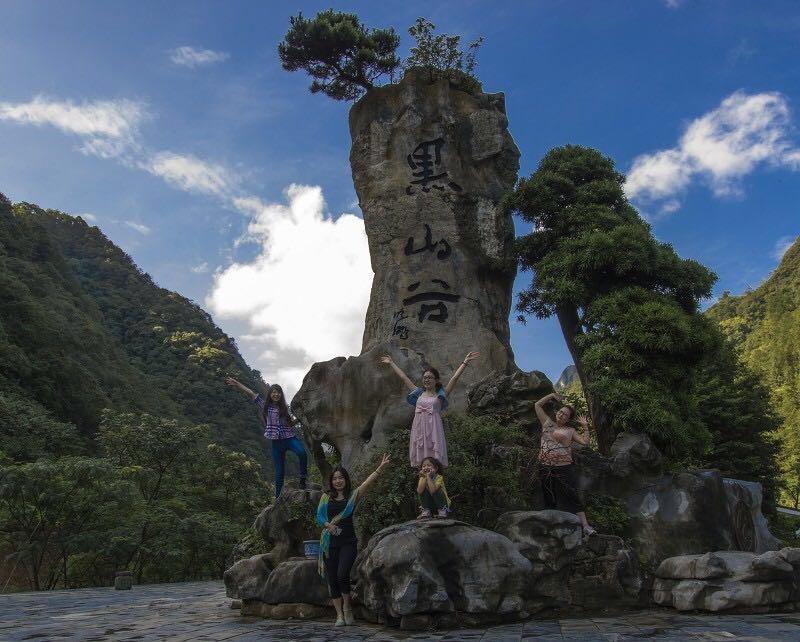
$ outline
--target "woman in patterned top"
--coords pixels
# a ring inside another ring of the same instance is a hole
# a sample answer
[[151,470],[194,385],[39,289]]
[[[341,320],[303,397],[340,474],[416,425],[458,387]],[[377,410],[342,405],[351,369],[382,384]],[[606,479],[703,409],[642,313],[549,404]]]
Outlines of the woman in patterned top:
[[577,471],[573,462],[571,448],[573,441],[583,445],[589,445],[588,422],[584,416],[577,416],[577,422],[582,426],[580,432],[567,424],[574,417],[574,409],[568,405],[562,405],[555,415],[555,421],[545,412],[544,405],[551,400],[561,403],[562,397],[556,393],[552,393],[535,402],[535,410],[542,427],[541,443],[538,457],[540,478],[546,508],[559,510],[576,514],[581,521],[584,538],[597,532],[588,523],[578,489]]
[[299,459],[300,473],[299,487],[305,490],[307,474],[307,456],[303,444],[297,437],[291,426],[292,422],[282,389],[279,385],[273,384],[269,389],[267,396],[268,401],[233,378],[228,377],[225,382],[231,386],[237,388],[247,395],[260,409],[265,426],[264,437],[271,441],[275,481],[275,493],[277,498],[280,494],[283,486],[285,473],[285,456],[287,451],[293,451]]

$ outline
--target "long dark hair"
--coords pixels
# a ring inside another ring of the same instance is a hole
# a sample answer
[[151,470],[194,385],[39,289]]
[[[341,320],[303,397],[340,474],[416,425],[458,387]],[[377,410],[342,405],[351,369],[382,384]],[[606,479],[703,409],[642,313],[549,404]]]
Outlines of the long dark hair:
[[267,418],[267,408],[274,403],[271,398],[272,392],[276,390],[281,393],[281,397],[277,404],[279,412],[279,416],[285,417],[288,424],[291,424],[292,422],[288,406],[285,399],[285,395],[280,385],[276,384],[272,384],[269,389],[263,411],[263,417],[266,424]]
[[436,368],[430,367],[426,367],[423,371],[423,377],[426,372],[430,372],[434,375],[436,382],[436,392],[440,391],[443,387],[440,381],[440,376],[439,372]]
[[345,487],[342,492],[343,492],[345,499],[349,499],[351,492],[351,482],[349,474],[345,468],[338,464],[331,472],[329,478],[329,492],[332,497],[336,497],[336,491],[333,486],[333,475],[338,472],[345,478]]

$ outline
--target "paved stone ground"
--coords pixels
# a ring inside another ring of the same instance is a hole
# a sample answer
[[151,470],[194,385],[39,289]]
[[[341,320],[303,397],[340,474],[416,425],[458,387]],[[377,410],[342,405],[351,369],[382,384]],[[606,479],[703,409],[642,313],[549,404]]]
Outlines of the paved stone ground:
[[800,613],[760,615],[687,615],[667,610],[654,610],[613,617],[589,617],[581,619],[540,620],[479,630],[435,631],[411,634],[394,629],[365,625],[334,629],[330,622],[275,621],[243,617],[231,608],[221,581],[137,586],[127,592],[107,588],[41,593],[20,593],[0,596],[0,642],[121,641],[164,641],[181,642],[230,640],[236,642],[389,642],[401,640],[434,640],[438,642],[524,642],[584,641],[615,642],[656,640],[663,642],[698,640],[800,641]]

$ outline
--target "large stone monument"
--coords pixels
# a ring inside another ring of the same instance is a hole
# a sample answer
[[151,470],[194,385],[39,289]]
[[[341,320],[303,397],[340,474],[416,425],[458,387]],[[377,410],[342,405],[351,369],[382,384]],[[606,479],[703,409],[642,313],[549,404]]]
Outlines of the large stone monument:
[[512,218],[498,211],[499,199],[516,183],[519,152],[508,131],[503,94],[470,93],[444,79],[431,81],[428,75],[411,70],[400,83],[374,89],[352,107],[350,114],[352,145],[350,161],[367,232],[374,277],[360,356],[314,364],[291,405],[308,430],[306,435],[322,467],[321,444],[325,442],[338,449],[346,466],[360,462],[366,449],[381,446],[393,427],[411,423],[412,409],[403,403],[404,388],[394,373],[378,359],[388,352],[414,381],[418,381],[426,364],[438,368],[445,383],[469,350],[480,350],[482,358],[471,363],[450,401],[452,410],[466,410],[468,387],[493,373],[509,374],[515,371],[508,321],[516,269],[512,251],[514,234]]

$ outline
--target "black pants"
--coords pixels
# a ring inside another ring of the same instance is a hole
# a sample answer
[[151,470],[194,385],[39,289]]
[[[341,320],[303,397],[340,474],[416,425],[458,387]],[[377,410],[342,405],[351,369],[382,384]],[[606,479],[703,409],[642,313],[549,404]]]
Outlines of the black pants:
[[555,509],[572,513],[583,512],[584,508],[579,495],[578,488],[577,470],[574,464],[559,466],[548,466],[539,464],[539,476],[542,487],[546,509]]
[[342,593],[349,594],[351,590],[350,573],[356,557],[357,551],[357,542],[352,543],[330,548],[325,559],[326,575],[328,580],[330,596],[334,599],[341,597]]

